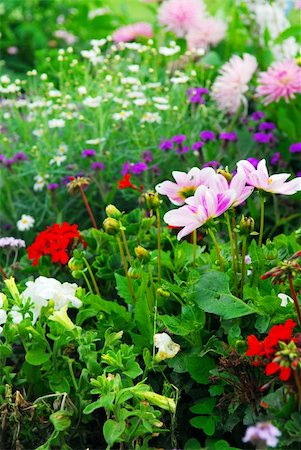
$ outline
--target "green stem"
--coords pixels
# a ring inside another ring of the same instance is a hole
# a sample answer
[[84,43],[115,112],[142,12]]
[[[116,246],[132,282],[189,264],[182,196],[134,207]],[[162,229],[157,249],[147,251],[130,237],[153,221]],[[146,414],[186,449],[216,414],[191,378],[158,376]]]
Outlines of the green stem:
[[159,208],[156,209],[157,225],[157,233],[158,251],[158,282],[160,285],[161,281],[161,232],[160,234],[161,229],[160,216]]
[[235,250],[233,236],[233,231],[231,227],[230,219],[229,214],[227,211],[225,214],[227,227],[230,241],[232,258],[233,270],[234,274],[234,278],[235,290],[237,291],[238,286],[237,269],[237,263],[235,254]]
[[234,216],[232,219],[232,229],[234,232],[234,246],[235,250],[236,260],[237,265],[238,265],[239,259],[238,243],[237,232],[235,232],[236,224],[236,220]]
[[97,284],[92,270],[90,265],[86,259],[87,258],[83,258],[83,260],[88,270],[90,277],[92,281],[92,283],[97,294],[98,295],[100,296],[100,292]]
[[194,268],[196,264],[196,260],[197,244],[197,232],[196,228],[193,232],[193,266]]
[[122,226],[121,225],[120,229],[123,242],[125,249],[129,264],[131,264],[131,254],[130,254],[127,242],[126,236],[123,229],[122,230]]
[[246,254],[247,240],[246,236],[243,236],[242,239],[242,254],[241,273],[241,298],[243,298],[243,292],[245,277],[245,260]]
[[223,272],[224,272],[223,262],[220,250],[220,248],[214,233],[213,232],[210,228],[208,228],[208,232],[215,246],[219,262],[220,267],[220,271]]
[[265,199],[263,195],[261,197],[261,205],[260,225],[260,229],[258,245],[261,247],[262,245],[263,234],[264,226],[264,207]]
[[83,271],[82,274],[85,281],[90,292],[94,294],[94,292],[90,283],[85,273]]
[[68,363],[69,371],[73,384],[74,387],[76,392],[78,391],[78,387],[76,379],[74,375],[72,364],[73,364],[73,360],[68,358],[67,363]]
[[121,258],[124,270],[127,280],[134,306],[136,302],[136,300],[132,284],[131,280],[128,274],[128,269],[126,260],[125,255],[123,249],[121,240],[119,236],[117,236],[117,240],[119,248]]
[[92,224],[95,229],[98,229],[95,219],[93,214],[86,196],[82,187],[83,186],[79,186],[79,189],[83,200],[88,213],[91,220]]
[[290,274],[288,278],[291,292],[291,294],[293,299],[297,314],[299,323],[300,327],[301,325],[301,317],[300,308],[296,292],[294,286],[293,282],[293,278]]

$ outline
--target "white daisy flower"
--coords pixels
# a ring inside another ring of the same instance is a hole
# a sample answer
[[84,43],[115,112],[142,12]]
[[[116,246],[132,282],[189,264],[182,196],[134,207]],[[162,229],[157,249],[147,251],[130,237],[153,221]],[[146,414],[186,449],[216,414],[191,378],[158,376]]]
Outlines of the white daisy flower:
[[34,226],[35,220],[32,216],[24,214],[22,214],[21,218],[18,222],[17,220],[17,227],[19,231],[25,231],[30,229]]

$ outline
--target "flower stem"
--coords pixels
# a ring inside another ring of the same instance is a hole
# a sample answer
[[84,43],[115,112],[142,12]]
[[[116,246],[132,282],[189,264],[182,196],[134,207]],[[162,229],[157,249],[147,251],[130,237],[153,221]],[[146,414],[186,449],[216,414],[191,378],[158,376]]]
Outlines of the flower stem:
[[87,268],[91,279],[95,290],[98,296],[99,295],[100,297],[100,292],[97,284],[92,270],[90,265],[86,259],[87,258],[83,258],[83,260]]
[[233,236],[233,231],[231,227],[230,219],[229,214],[227,211],[225,214],[227,227],[230,241],[232,258],[233,270],[234,274],[234,278],[235,290],[237,291],[238,286],[237,269],[237,263],[236,259],[234,243]]
[[263,235],[264,225],[264,207],[265,199],[263,195],[261,197],[261,205],[260,222],[260,226],[259,239],[258,244],[261,248],[262,244]]
[[89,280],[84,272],[82,272],[83,277],[85,281],[90,292],[94,294],[92,287],[89,281]]
[[242,253],[241,272],[241,287],[240,291],[241,295],[241,298],[243,298],[243,292],[245,277],[245,263],[247,240],[246,236],[243,236],[242,239]]
[[214,233],[209,227],[208,230],[208,231],[213,242],[215,246],[219,262],[220,267],[220,271],[222,272],[224,271],[223,262],[220,250],[220,248]]
[[2,267],[0,265],[0,272],[4,279],[8,279],[9,277],[8,276]]
[[128,259],[129,264],[131,264],[131,254],[130,254],[127,242],[126,236],[123,229],[122,230],[122,226],[121,225],[120,230],[123,242],[125,249],[126,254]]
[[196,264],[196,260],[197,244],[197,229],[193,230],[193,266],[194,268]]
[[123,266],[127,280],[134,306],[136,302],[136,300],[132,283],[130,278],[128,274],[128,269],[126,260],[125,255],[123,249],[121,240],[119,236],[117,236],[117,240],[119,248],[121,258]]
[[161,230],[160,215],[159,208],[156,209],[157,225],[157,233],[158,251],[158,282],[160,285],[161,281]]
[[294,286],[293,282],[293,278],[291,275],[288,277],[290,288],[291,294],[293,299],[297,314],[299,323],[300,327],[301,325],[301,315],[300,308],[296,292]]
[[300,406],[301,404],[301,379],[298,373],[298,368],[297,370],[293,370],[294,378],[296,383],[298,394],[298,402]]
[[96,222],[91,209],[89,203],[82,187],[83,186],[79,186],[79,189],[83,200],[88,213],[91,220],[92,224],[95,229],[98,229]]

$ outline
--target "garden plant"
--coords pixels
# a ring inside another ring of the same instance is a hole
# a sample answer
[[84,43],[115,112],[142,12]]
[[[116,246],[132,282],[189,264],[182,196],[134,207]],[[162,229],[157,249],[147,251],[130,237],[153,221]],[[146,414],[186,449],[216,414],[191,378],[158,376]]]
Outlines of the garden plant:
[[269,0],[161,0],[66,0],[3,0],[0,4],[1,25],[0,130],[0,450],[145,450],[149,449],[214,450],[265,449],[301,450],[301,110],[300,1]]

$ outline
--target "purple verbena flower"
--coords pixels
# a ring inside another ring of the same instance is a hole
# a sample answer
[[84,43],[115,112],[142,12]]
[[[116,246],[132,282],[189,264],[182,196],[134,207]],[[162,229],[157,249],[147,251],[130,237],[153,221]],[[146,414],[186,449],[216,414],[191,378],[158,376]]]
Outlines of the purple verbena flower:
[[277,164],[280,160],[281,156],[280,152],[275,152],[272,156],[270,160],[270,164],[273,165],[277,165]]
[[179,145],[180,144],[181,144],[187,139],[185,134],[184,136],[183,134],[181,135],[176,135],[171,138],[172,142],[173,142]]
[[131,163],[128,161],[124,163],[123,164],[122,168],[121,173],[123,176],[129,173],[131,167]]
[[91,169],[94,171],[103,170],[105,169],[105,165],[101,162],[93,162],[91,165]]
[[269,143],[274,142],[274,137],[272,133],[266,133],[258,132],[253,135],[253,141],[260,143]]
[[147,150],[142,153],[142,157],[145,163],[151,163],[153,160],[153,155],[151,151],[149,150]]
[[205,162],[207,163],[203,164],[203,168],[207,167],[211,167],[215,169],[215,170],[219,168],[220,167],[220,163],[218,161],[212,160],[214,161]]
[[159,176],[161,172],[161,171],[158,165],[156,164],[152,167],[152,171],[155,176]]
[[259,161],[258,159],[251,157],[246,160],[248,161],[256,168],[257,168]]
[[84,150],[83,150],[81,154],[82,154],[82,157],[91,157],[95,156],[96,153],[94,149],[86,149]]
[[16,161],[12,158],[8,158],[10,159],[6,159],[4,162],[4,165],[7,167],[11,167],[15,162]]
[[181,155],[189,152],[190,149],[189,146],[185,146],[179,145],[178,147],[177,145],[176,152],[179,155]]
[[169,150],[173,148],[173,144],[172,140],[167,139],[163,139],[159,144],[159,149],[163,151],[165,151]]
[[147,164],[144,162],[140,162],[133,164],[130,169],[130,172],[133,174],[138,175],[147,170],[148,168]]
[[219,139],[222,140],[232,142],[236,141],[237,139],[237,134],[234,132],[222,132],[221,134],[220,132]]
[[191,150],[197,150],[201,149],[204,145],[204,142],[202,141],[198,141],[194,143],[191,148],[193,149]]
[[24,161],[28,159],[26,154],[23,152],[17,152],[13,157],[14,162],[20,161]]
[[276,125],[272,122],[263,122],[259,124],[259,131],[271,131],[275,129],[276,127]]
[[58,187],[59,189],[59,184],[57,183],[50,183],[47,185],[47,189],[50,191],[53,191],[57,189]]
[[255,121],[258,121],[265,117],[265,113],[261,111],[256,111],[251,114],[251,118]]
[[204,104],[205,102],[205,100],[204,95],[209,93],[208,89],[204,88],[190,88],[187,90],[187,94],[189,98],[189,102],[191,103],[198,104]]
[[5,155],[4,154],[0,154],[0,163],[4,163],[5,159]]
[[215,140],[215,136],[214,132],[213,132],[209,130],[203,130],[200,134],[201,139],[206,142],[207,141],[211,141]]
[[289,151],[292,153],[297,153],[301,152],[301,142],[296,142],[298,143],[294,143],[290,146]]

